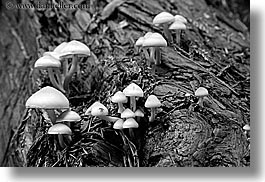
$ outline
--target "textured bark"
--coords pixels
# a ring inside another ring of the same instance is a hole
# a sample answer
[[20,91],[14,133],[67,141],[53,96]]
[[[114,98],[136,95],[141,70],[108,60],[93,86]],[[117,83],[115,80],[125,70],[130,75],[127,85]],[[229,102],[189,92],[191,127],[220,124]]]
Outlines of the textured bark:
[[[249,159],[250,155],[249,142],[243,132],[242,127],[250,121],[250,87],[249,30],[238,18],[231,16],[226,10],[218,9],[202,0],[173,0],[169,1],[157,0],[133,1],[110,1],[108,8],[106,2],[92,2],[89,11],[90,15],[87,22],[82,21],[82,27],[78,27],[80,19],[73,15],[76,10],[69,10],[65,13],[70,17],[61,16],[61,22],[57,25],[58,21],[48,13],[52,10],[46,10],[42,15],[48,16],[39,20],[43,27],[38,44],[40,52],[47,51],[50,47],[73,38],[80,39],[88,44],[91,50],[95,54],[93,58],[79,62],[81,72],[75,76],[70,85],[70,97],[71,107],[81,114],[95,101],[99,100],[110,108],[110,113],[114,114],[116,106],[107,99],[117,91],[121,90],[131,82],[135,82],[143,88],[145,96],[136,103],[143,107],[145,99],[151,94],[156,94],[162,103],[162,107],[158,110],[156,122],[148,123],[147,116],[140,122],[140,128],[137,133],[141,139],[137,142],[140,148],[139,155],[141,166],[173,167],[188,166],[206,167],[215,166],[249,166]],[[138,38],[148,31],[163,31],[152,25],[152,18],[161,11],[168,11],[174,14],[180,14],[188,18],[188,29],[182,32],[180,47],[174,44],[162,49],[162,65],[156,67],[156,75],[148,67],[144,55],[137,53],[133,45]],[[39,114],[33,114],[30,119],[12,118],[13,122],[20,125],[20,129],[12,139],[7,158],[4,165],[27,165],[26,152],[34,153],[29,148],[37,137],[35,120],[39,121]],[[211,95],[204,99],[203,108],[197,105],[197,98],[193,96],[185,97],[186,92],[192,94],[200,86],[206,87]],[[16,96],[27,95],[32,89],[32,81],[25,81],[28,76],[19,76],[21,80],[19,84],[26,83],[29,87],[20,86],[21,92],[14,92]],[[33,66],[23,59],[27,63],[23,69],[24,75],[29,75],[29,70]],[[121,20],[126,20],[128,26],[120,27]],[[31,53],[35,53],[37,45],[31,47]],[[29,130],[29,136],[25,137],[24,130]],[[145,114],[150,115],[150,111],[145,108]],[[112,13],[105,13],[106,9],[110,9]],[[10,131],[11,125],[3,131]],[[110,143],[113,136],[106,139]],[[26,140],[31,145],[23,145]],[[24,97],[18,102],[23,104]],[[24,52],[17,48],[19,53]],[[69,22],[63,21],[69,18]],[[20,161],[19,164],[13,161]],[[23,155],[21,151],[26,151]]]

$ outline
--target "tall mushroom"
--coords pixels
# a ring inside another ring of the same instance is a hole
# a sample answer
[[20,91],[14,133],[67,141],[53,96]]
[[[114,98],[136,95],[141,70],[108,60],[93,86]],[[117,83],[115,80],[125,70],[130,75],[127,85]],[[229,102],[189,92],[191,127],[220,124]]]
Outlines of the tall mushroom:
[[48,70],[48,74],[51,82],[53,86],[64,93],[65,91],[62,86],[62,81],[61,79],[59,70],[61,66],[61,62],[56,58],[50,55],[44,55],[44,56],[38,59],[34,64],[34,68],[37,69],[46,69]]
[[132,83],[126,87],[123,91],[123,92],[126,96],[130,97],[130,107],[132,111],[135,111],[136,109],[136,101],[135,97],[143,97],[143,91],[137,84],[133,83]]
[[163,30],[168,41],[170,44],[172,41],[172,35],[171,35],[169,30],[168,28],[171,23],[173,23],[175,19],[173,15],[167,12],[162,12],[158,14],[154,17],[153,22],[154,25],[161,25],[163,26]]
[[63,87],[67,92],[69,89],[69,84],[73,75],[77,70],[78,64],[78,57],[83,57],[90,56],[90,50],[84,43],[74,40],[73,40],[69,42],[62,48],[60,55],[61,58],[72,56],[72,63],[71,67],[69,71],[65,76],[64,83],[63,82]]
[[127,98],[123,92],[119,91],[117,92],[111,97],[111,101],[118,104],[118,113],[122,113],[124,110],[124,108],[123,103],[127,103]]
[[26,108],[33,108],[44,109],[47,113],[52,123],[55,123],[56,119],[56,115],[55,114],[54,109],[68,109],[69,107],[69,102],[68,100],[61,92],[54,88],[49,86],[46,86],[33,94],[33,95],[30,96],[26,102]]
[[149,117],[149,121],[152,122],[155,120],[155,114],[156,108],[161,106],[161,103],[155,95],[150,95],[147,99],[145,103],[145,107],[147,108],[151,108],[151,116]]

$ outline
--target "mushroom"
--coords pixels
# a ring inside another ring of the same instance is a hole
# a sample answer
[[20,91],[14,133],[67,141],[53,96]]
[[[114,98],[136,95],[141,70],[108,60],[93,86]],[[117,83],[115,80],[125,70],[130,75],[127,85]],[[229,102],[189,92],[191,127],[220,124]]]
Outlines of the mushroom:
[[85,115],[91,115],[99,117],[99,118],[107,121],[114,122],[118,120],[120,118],[116,117],[108,116],[108,109],[101,103],[97,101],[97,102],[94,103],[86,110]]
[[156,108],[161,106],[161,103],[155,95],[150,95],[147,99],[145,103],[145,107],[147,108],[151,108],[151,116],[149,117],[149,121],[152,122],[155,120],[155,114]]
[[56,123],[65,122],[66,122],[69,127],[72,128],[71,125],[71,123],[76,124],[74,123],[79,123],[80,125],[81,118],[79,114],[74,111],[73,111],[69,109],[66,110],[59,115],[56,120]]
[[65,91],[62,86],[62,83],[59,70],[61,66],[61,62],[57,59],[54,57],[50,55],[45,55],[37,60],[34,64],[34,68],[37,69],[46,69],[48,70],[48,74],[51,82],[53,86],[64,93],[65,93]]
[[207,89],[203,87],[199,87],[195,92],[195,96],[199,98],[198,103],[197,104],[201,106],[202,108],[203,106],[203,97],[210,95],[208,94],[208,90]]
[[144,117],[144,113],[139,109],[137,109],[134,114],[135,114],[136,117]]
[[123,124],[123,128],[130,128],[128,129],[137,128],[139,127],[139,125],[135,120],[134,118],[127,118]]
[[123,103],[127,103],[127,98],[123,92],[119,91],[117,92],[111,97],[111,101],[118,104],[118,113],[122,113],[124,110]]
[[123,126],[124,120],[123,119],[119,119],[114,123],[113,127],[114,129],[123,130]]
[[86,45],[81,42],[74,40],[72,40],[65,45],[60,52],[61,58],[68,57],[69,55],[72,56],[72,64],[70,69],[65,76],[64,83],[63,82],[63,87],[67,92],[69,89],[69,84],[71,80],[72,76],[76,71],[78,66],[78,56],[81,57],[91,56],[90,55],[90,50]]
[[248,137],[250,130],[250,126],[251,125],[247,124],[246,125],[245,124],[243,128],[245,136],[248,138]]
[[126,96],[130,97],[130,107],[132,111],[135,111],[136,109],[136,102],[135,97],[143,97],[143,91],[137,84],[133,83],[132,83],[126,87],[123,91],[123,92],[125,95]]
[[180,21],[176,21],[170,25],[169,28],[171,30],[175,30],[176,32],[176,44],[179,44],[180,42],[180,40],[181,30],[185,30],[186,29],[186,25],[182,22]]
[[162,12],[158,14],[154,17],[153,22],[154,25],[163,25],[163,30],[167,39],[170,44],[172,41],[172,35],[171,35],[169,30],[168,28],[170,24],[174,22],[175,19],[173,15],[167,12]]
[[69,102],[68,100],[61,92],[54,88],[49,86],[46,86],[33,94],[33,95],[30,96],[26,102],[26,108],[35,108],[44,109],[47,113],[52,123],[55,123],[56,119],[56,115],[55,114],[54,109],[68,109],[69,107]]
[[59,145],[63,148],[65,148],[67,146],[64,141],[63,136],[64,135],[71,135],[72,133],[71,129],[66,125],[61,123],[58,123],[49,128],[48,133],[48,134],[53,135],[58,135],[58,137]]
[[48,55],[55,57],[56,59],[60,59],[61,54],[61,50],[66,46],[67,42],[63,42],[56,47],[55,48],[53,51],[48,51],[43,53],[43,56]]
[[135,115],[133,111],[130,109],[128,108],[124,110],[121,114],[121,118],[128,118],[135,117]]
[[145,38],[145,39],[142,46],[145,47],[150,47],[150,62],[152,62],[152,59],[156,66],[157,65],[161,64],[161,56],[160,47],[165,47],[167,46],[167,42],[166,41],[161,34],[157,33],[151,33],[153,34],[148,37],[149,38]]

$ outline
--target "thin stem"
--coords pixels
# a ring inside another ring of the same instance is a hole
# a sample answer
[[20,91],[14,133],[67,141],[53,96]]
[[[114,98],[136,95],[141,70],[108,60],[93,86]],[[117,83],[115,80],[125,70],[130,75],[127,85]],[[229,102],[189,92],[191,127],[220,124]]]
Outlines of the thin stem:
[[64,89],[61,87],[60,86],[56,80],[55,78],[55,74],[53,68],[48,68],[48,74],[51,82],[54,87],[63,92],[64,92]]
[[180,38],[181,30],[176,30],[176,44],[180,44]]
[[64,81],[67,73],[68,71],[68,58],[65,58],[62,63],[63,63],[63,80],[61,81]]
[[202,107],[203,107],[203,97],[199,97],[198,103],[197,104]]
[[136,103],[135,96],[130,96],[130,108],[134,113],[136,109]]
[[118,103],[118,113],[122,113],[123,112],[125,108],[124,108],[122,103]]
[[77,68],[78,59],[77,55],[73,55],[72,64],[70,69],[68,73],[66,74],[65,79],[63,85],[63,87],[66,91],[67,93],[69,90],[69,84],[74,73],[76,72]]
[[50,119],[53,124],[56,122],[56,115],[54,111],[54,109],[45,109],[45,110],[47,113]]
[[163,30],[165,34],[165,35],[167,38],[169,43],[172,43],[173,39],[171,34],[168,28],[168,25],[166,24],[163,25]]
[[160,47],[156,47],[154,48],[155,50],[155,65],[160,65],[161,63],[161,54]]
[[151,108],[151,115],[149,119],[149,122],[153,122],[155,119],[155,112],[156,108]]
[[150,55],[149,59],[150,61],[150,65],[153,61],[155,64],[155,48],[154,47],[150,47]]
[[62,149],[66,147],[66,145],[64,141],[63,136],[62,134],[58,134],[58,138],[59,144]]

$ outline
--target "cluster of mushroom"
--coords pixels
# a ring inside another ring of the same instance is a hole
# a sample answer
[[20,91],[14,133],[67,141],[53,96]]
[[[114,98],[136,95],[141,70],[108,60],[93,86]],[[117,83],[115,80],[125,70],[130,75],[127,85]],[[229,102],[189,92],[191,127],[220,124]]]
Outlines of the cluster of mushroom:
[[171,13],[165,12],[161,12],[155,16],[153,20],[153,24],[157,26],[163,26],[163,30],[168,42],[172,43],[173,41],[172,34],[171,36],[170,30],[175,30],[176,32],[176,43],[179,44],[180,40],[180,38],[181,30],[185,30],[186,29],[187,19],[185,18],[181,15],[177,15],[173,16]]
[[67,146],[65,142],[65,140],[69,142],[71,142],[71,136],[72,132],[71,127],[71,123],[76,122],[81,122],[81,118],[79,114],[74,111],[70,110],[69,102],[65,95],[61,92],[54,88],[49,86],[46,86],[41,89],[30,96],[26,102],[26,108],[30,108],[31,109],[33,108],[42,110],[42,111],[48,115],[48,120],[45,122],[50,122],[52,126],[48,129],[48,134],[51,134],[58,135],[58,141],[61,148],[65,148]]
[[[47,69],[50,80],[53,86],[54,87],[64,93],[67,93],[69,89],[69,84],[73,75],[77,70],[78,64],[78,59],[81,57],[85,57],[90,56],[90,49],[83,43],[79,41],[73,40],[69,42],[64,42],[59,45],[52,51],[48,52],[44,52],[43,56],[36,61],[34,65],[34,68],[39,69]],[[69,64],[68,59],[72,59],[71,64]]]
[[[122,130],[126,128],[129,128],[130,130],[134,128],[138,128],[139,124],[136,122],[140,120],[139,117],[144,117],[144,113],[141,109],[137,107],[136,100],[139,98],[144,96],[143,90],[136,84],[132,83],[126,87],[123,91],[118,91],[111,97],[111,101],[118,104],[118,109],[117,114],[118,112],[119,117],[109,116],[108,110],[104,105],[97,101],[89,107],[85,113],[85,115],[91,115],[96,116],[102,119],[107,121],[114,122],[113,127],[115,129]],[[151,116],[149,117],[149,121],[151,122],[155,120],[155,114],[156,108],[161,106],[161,103],[155,95],[150,95],[147,99],[145,103],[145,107],[147,108],[151,108]],[[128,99],[129,101],[129,108],[125,108],[124,103],[128,103]]]

